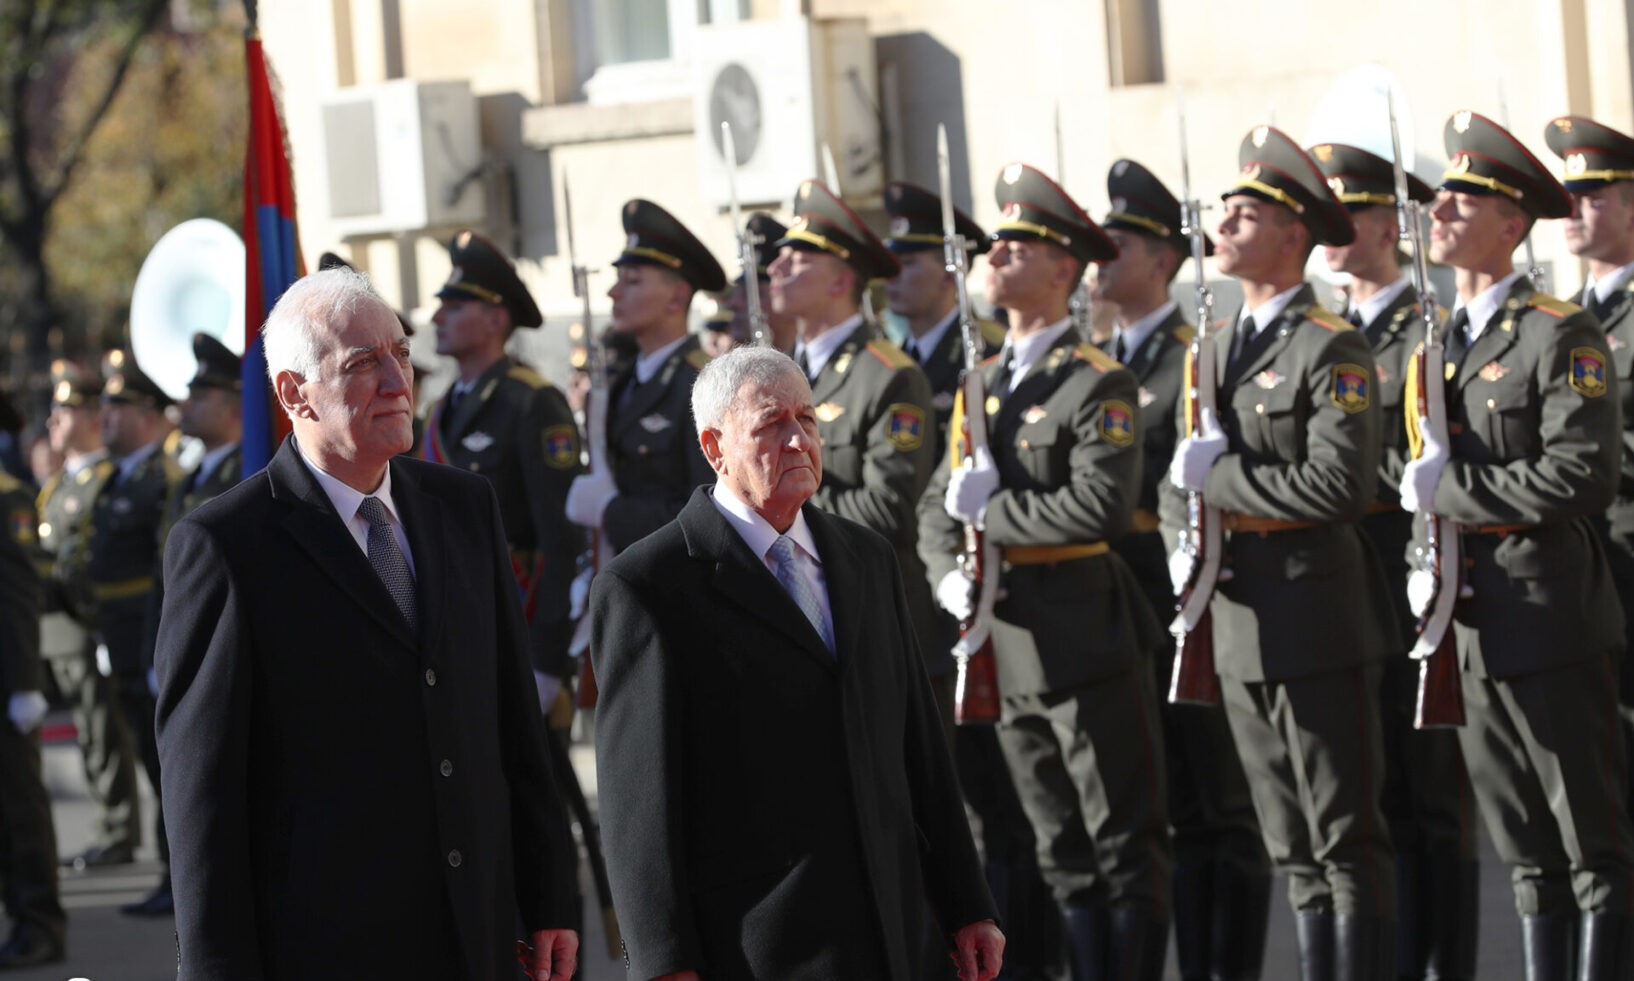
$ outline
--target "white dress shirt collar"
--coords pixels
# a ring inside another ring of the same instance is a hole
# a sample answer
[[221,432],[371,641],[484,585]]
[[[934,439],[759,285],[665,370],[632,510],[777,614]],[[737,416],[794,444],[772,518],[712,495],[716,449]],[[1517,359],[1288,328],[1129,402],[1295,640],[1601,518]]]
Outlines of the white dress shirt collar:
[[1154,311],[1126,326],[1120,323],[1114,326],[1114,351],[1118,342],[1121,338],[1126,358],[1132,358],[1156,329],[1160,323],[1176,309],[1177,303],[1171,299]]
[[[726,483],[717,480],[711,495],[712,503],[744,541],[751,551],[769,568],[767,553],[780,535],[767,521],[738,497]],[[803,511],[799,511],[787,532],[782,533],[794,541],[798,548],[820,566],[822,561]]]
[[121,483],[129,478],[138,466],[159,451],[161,440],[156,440],[127,455],[118,459],[116,463],[117,472],[116,483]]
[[1245,307],[1239,318],[1239,326],[1247,315],[1251,315],[1254,321],[1256,335],[1275,321],[1291,301],[1296,293],[1306,285],[1302,282],[1278,294],[1260,306],[1250,310]]
[[942,320],[925,332],[922,336],[911,339],[918,353],[918,360],[923,364],[938,347],[957,319],[959,310],[956,305]]
[[86,468],[93,466],[108,457],[105,448],[100,447],[89,452],[75,456],[66,460],[64,464],[64,471],[65,477],[73,477]]
[[1360,318],[1362,327],[1372,324],[1383,312],[1409,285],[1408,279],[1404,275],[1390,285],[1375,293],[1366,300],[1354,306]]
[[826,330],[810,341],[797,344],[797,352],[803,349],[805,354],[810,378],[814,379],[818,377],[834,353],[863,323],[862,313],[857,313]]
[[1069,316],[1035,334],[1016,340],[1012,335],[1006,339],[1006,345],[1010,347],[1011,371],[1008,391],[1014,391],[1029,369],[1051,349],[1064,332],[1072,328],[1072,318]]
[[393,499],[391,491],[391,472],[389,464],[385,469],[381,483],[372,493],[364,494],[318,467],[297,447],[301,461],[306,466],[328,498],[349,533],[362,551],[367,555],[368,522],[358,514],[358,509],[365,497],[371,496],[380,500],[384,506],[400,548],[409,564],[411,573],[416,572],[415,562],[410,549],[404,524]]
[[1468,311],[1468,339],[1471,344],[1482,334],[1494,315],[1497,313],[1513,283],[1523,274],[1519,271],[1514,271],[1474,297],[1466,304],[1461,302],[1454,312],[1461,308]]
[[634,364],[634,375],[637,383],[644,384],[655,376],[660,368],[679,347],[684,344],[690,335],[684,335],[649,354],[638,355]]
[[1592,281],[1590,285],[1593,290],[1595,299],[1601,303],[1605,303],[1612,294],[1626,286],[1634,276],[1634,262],[1617,269],[1611,276]]

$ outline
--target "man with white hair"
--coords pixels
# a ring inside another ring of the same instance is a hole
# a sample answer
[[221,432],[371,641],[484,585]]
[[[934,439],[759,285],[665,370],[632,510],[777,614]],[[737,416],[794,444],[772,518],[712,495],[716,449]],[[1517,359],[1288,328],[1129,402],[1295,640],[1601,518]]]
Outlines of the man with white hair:
[[269,375],[294,431],[266,469],[177,522],[167,543],[164,573],[167,589],[156,649],[159,748],[171,854],[180,979],[424,977],[486,981],[513,976],[517,921],[531,934],[522,958],[530,978],[566,980],[576,967],[572,873],[564,820],[544,755],[521,615],[496,498],[481,476],[399,456],[411,443],[408,342],[394,313],[357,273],[335,268],[299,280],[276,305],[263,332]]
[[812,389],[795,362],[777,351],[752,347],[733,350],[702,369],[691,394],[699,442],[717,478],[713,488],[699,488],[676,520],[622,553],[597,576],[592,589],[593,655],[601,686],[597,732],[601,817],[610,875],[632,979],[916,979],[921,913],[928,900],[964,981],[986,981],[998,973],[1003,948],[920,657],[893,549],[882,536],[810,504],[823,475]]

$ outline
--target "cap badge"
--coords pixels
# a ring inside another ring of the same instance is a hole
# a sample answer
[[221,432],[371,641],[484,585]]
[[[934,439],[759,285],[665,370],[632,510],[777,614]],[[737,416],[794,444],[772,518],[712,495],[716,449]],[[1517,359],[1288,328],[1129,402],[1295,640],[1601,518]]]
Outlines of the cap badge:
[[1257,148],[1263,147],[1268,137],[1269,127],[1262,125],[1255,128],[1251,135],[1252,144]]
[[1243,167],[1241,172],[1244,177],[1252,180],[1258,178],[1260,173],[1260,165],[1256,162],[1251,162]]
[[1472,166],[1472,159],[1466,154],[1460,153],[1455,159],[1453,163],[1453,171],[1460,173],[1468,172]]
[[1568,133],[1572,132],[1573,126],[1573,121],[1569,118],[1561,118],[1555,120],[1553,124],[1557,130],[1563,133]]
[[1113,165],[1112,172],[1113,176],[1120,177],[1128,170],[1129,161],[1120,159]]
[[908,218],[904,216],[897,216],[892,219],[890,226],[890,235],[893,237],[901,237],[909,234],[911,226]]
[[1582,153],[1572,153],[1567,156],[1565,162],[1565,171],[1567,175],[1577,175],[1585,173],[1588,169],[1585,155]]
[[1470,127],[1472,119],[1472,112],[1468,110],[1463,110],[1456,113],[1453,118],[1454,131],[1461,134],[1468,131]]
[[1337,196],[1342,196],[1345,192],[1345,188],[1344,181],[1338,177],[1330,177],[1327,182],[1333,193]]
[[71,382],[63,379],[56,387],[54,395],[55,402],[63,403],[67,403],[72,396],[73,390]]
[[627,237],[626,248],[632,249],[638,247],[640,243],[639,233],[631,232]]
[[455,246],[459,248],[465,248],[470,242],[473,236],[471,231],[467,230],[459,233],[455,239]]
[[807,179],[800,184],[797,194],[797,196],[802,197],[808,196],[812,192],[814,181]]
[[462,280],[464,275],[462,266],[455,264],[451,269],[447,282],[450,284],[458,283]]
[[1334,152],[1332,144],[1322,144],[1313,148],[1312,152],[1318,161],[1325,163],[1331,161]]
[[1004,183],[1013,185],[1019,181],[1024,169],[1024,165],[1016,162],[1006,166],[1001,176]]
[[1127,199],[1120,197],[1114,197],[1111,202],[1111,206],[1114,211],[1125,212],[1128,210]]
[[1003,213],[1004,217],[1009,218],[1017,218],[1021,215],[1022,207],[1019,202],[1010,202],[1004,206]]

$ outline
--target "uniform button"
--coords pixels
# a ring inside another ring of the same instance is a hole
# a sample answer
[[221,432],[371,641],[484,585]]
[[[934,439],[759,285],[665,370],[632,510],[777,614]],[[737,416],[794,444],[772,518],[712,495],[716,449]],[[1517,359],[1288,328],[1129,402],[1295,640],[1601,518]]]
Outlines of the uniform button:
[[448,854],[447,860],[450,867],[457,868],[461,866],[463,859],[461,852],[457,849],[453,849]]
[[1018,442],[1018,447],[1023,450],[1030,449],[1030,440],[1026,439],[1023,439]]
[[645,445],[641,445],[637,447],[637,454],[641,456],[649,455],[649,448]]
[[454,769],[453,765],[450,760],[444,759],[440,764],[439,769],[440,773],[445,777],[451,776]]
[[1255,408],[1256,414],[1264,414],[1265,410],[1265,406],[1262,402],[1261,404],[1256,404]]
[[473,461],[470,465],[470,471],[474,473],[479,472],[481,468],[479,462]]
[[48,522],[41,522],[39,526],[39,534],[41,538],[48,537],[52,534],[52,525]]
[[434,669],[428,668],[425,672],[425,681],[428,686],[435,686],[437,682],[437,677]]
[[1490,398],[1486,401],[1486,405],[1489,410],[1493,410],[1496,408],[1496,404],[1495,399]]

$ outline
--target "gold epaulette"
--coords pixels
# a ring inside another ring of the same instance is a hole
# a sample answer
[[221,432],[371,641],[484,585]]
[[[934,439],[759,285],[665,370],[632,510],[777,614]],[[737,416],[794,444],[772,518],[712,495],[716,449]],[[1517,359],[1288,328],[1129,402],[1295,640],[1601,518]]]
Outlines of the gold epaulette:
[[900,369],[915,365],[916,361],[891,342],[876,339],[868,342],[865,349],[888,367],[894,369]]
[[1564,318],[1580,311],[1582,308],[1573,303],[1542,292],[1533,292],[1527,302],[1527,306],[1540,310],[1557,318]]
[[1120,363],[1093,344],[1084,343],[1074,347],[1073,354],[1077,359],[1090,364],[1103,373],[1122,367]]
[[712,360],[710,355],[705,351],[700,348],[695,348],[686,355],[684,360],[690,366],[696,370],[701,370]]
[[1326,309],[1317,305],[1313,305],[1304,312],[1307,319],[1330,331],[1348,331],[1353,329],[1349,322]]
[[22,482],[7,471],[0,470],[0,494],[8,494],[16,491],[22,488]]
[[993,348],[999,347],[1004,341],[1006,334],[1006,328],[997,322],[983,319],[978,321],[980,334],[986,344]]
[[506,371],[506,377],[523,383],[529,387],[535,389],[547,387],[550,383],[530,367],[520,364],[514,364]]
[[1196,329],[1188,324],[1181,324],[1173,329],[1172,335],[1183,344],[1190,345],[1196,339]]

